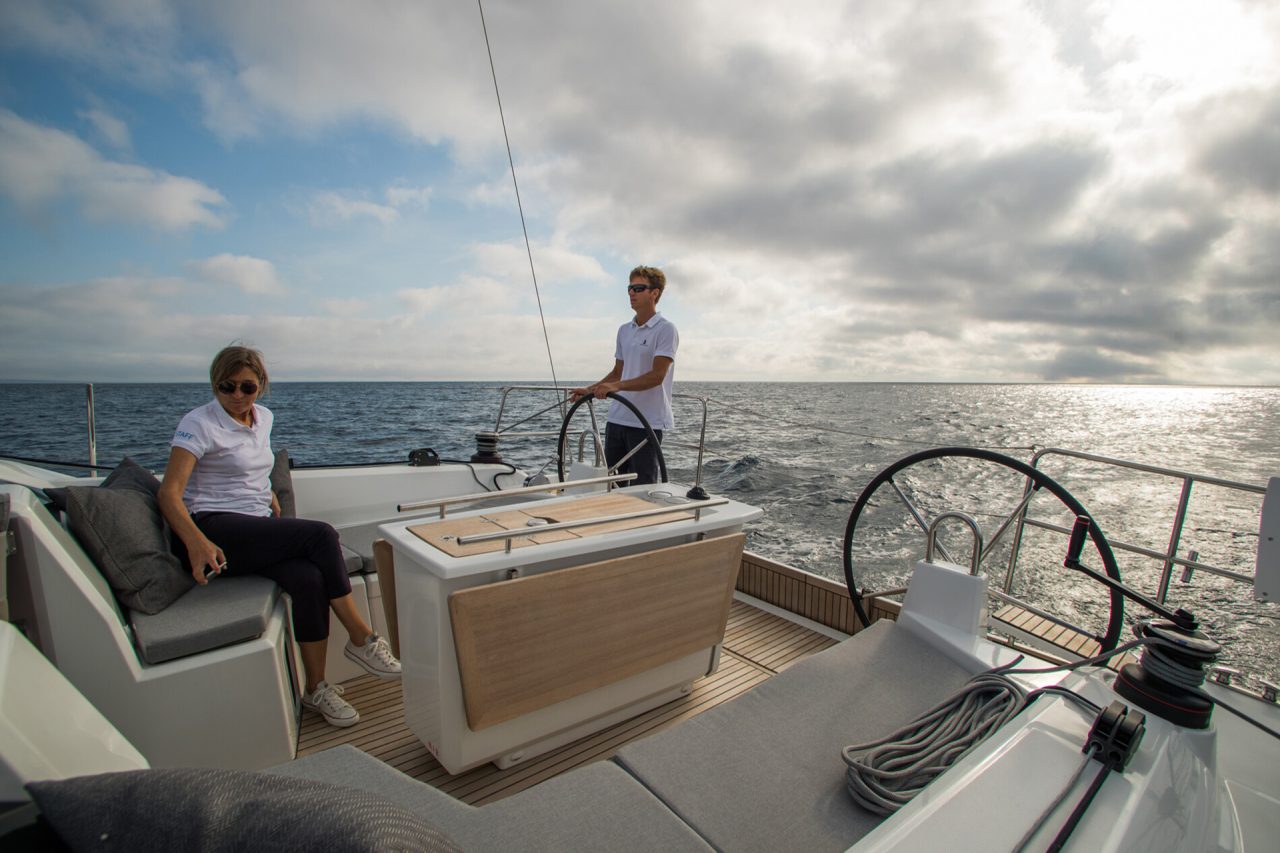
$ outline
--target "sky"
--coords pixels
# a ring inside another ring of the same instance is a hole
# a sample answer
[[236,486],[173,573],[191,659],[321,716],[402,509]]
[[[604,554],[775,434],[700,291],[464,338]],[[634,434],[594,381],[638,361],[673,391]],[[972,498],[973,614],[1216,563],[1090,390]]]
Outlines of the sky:
[[[615,329],[630,316],[624,285],[636,264],[662,266],[669,280],[659,308],[681,330],[676,380],[1050,382],[1280,385],[1280,5],[1270,0],[835,1],[821,0],[484,1],[454,0],[84,0],[0,0],[0,380],[201,381],[216,350],[238,340],[263,349],[274,380],[596,380],[612,367]],[[513,191],[503,114],[520,195]]]

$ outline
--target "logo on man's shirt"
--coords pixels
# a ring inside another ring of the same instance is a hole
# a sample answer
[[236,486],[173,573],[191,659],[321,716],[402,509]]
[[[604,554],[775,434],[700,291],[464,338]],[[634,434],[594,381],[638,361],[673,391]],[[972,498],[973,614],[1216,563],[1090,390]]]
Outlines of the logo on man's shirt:
[[175,438],[180,438],[190,440],[195,438],[194,434],[179,430],[175,434]]

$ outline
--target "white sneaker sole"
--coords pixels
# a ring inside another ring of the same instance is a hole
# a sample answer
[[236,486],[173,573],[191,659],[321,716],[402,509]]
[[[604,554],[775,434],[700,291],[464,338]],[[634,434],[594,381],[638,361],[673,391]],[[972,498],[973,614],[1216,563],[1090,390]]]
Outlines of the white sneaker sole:
[[390,673],[377,670],[349,649],[344,647],[344,656],[358,665],[368,673],[382,679],[393,680],[401,678],[401,672],[396,672]]

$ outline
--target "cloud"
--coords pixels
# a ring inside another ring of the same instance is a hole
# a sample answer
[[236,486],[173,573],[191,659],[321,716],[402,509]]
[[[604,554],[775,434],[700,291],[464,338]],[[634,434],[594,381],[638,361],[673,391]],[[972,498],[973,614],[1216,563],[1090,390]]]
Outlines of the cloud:
[[[1227,129],[1216,134],[1217,138],[1205,148],[1200,157],[1200,165],[1212,176],[1230,190],[1280,197],[1280,89],[1267,92],[1250,93],[1244,97],[1230,99],[1237,102],[1220,111],[1210,105],[1205,119],[1228,120]],[[1226,116],[1214,113],[1225,112]]]
[[434,193],[433,187],[413,187],[401,185],[395,185],[387,188],[385,195],[388,202],[395,209],[408,208],[427,209]]
[[90,123],[99,136],[114,148],[127,151],[131,148],[131,138],[128,126],[125,122],[98,106],[79,111],[78,115]]
[[[731,4],[724,0],[624,5],[492,0],[485,13],[550,329],[566,336],[552,341],[595,372],[619,319],[618,279],[638,261],[666,267],[673,285],[662,303],[685,335],[680,374],[744,378],[1222,381],[1246,363],[1243,381],[1280,382],[1274,330],[1280,284],[1280,13],[1265,3],[1148,5],[1108,0],[1087,5],[979,0],[964,4]],[[378,250],[395,251],[410,228],[446,240],[460,233],[459,217],[502,213],[456,241],[442,280],[422,287],[419,269],[368,283],[366,322],[400,344],[394,324],[481,309],[501,329],[536,322],[525,252],[512,216],[506,152],[476,8],[389,2],[366,6],[230,0],[213,5],[18,4],[7,43],[62,57],[193,105],[232,159],[251,155],[254,141],[298,136],[320,148],[331,134],[352,145],[369,133],[381,149],[448,158],[438,184],[407,171],[398,179],[337,177],[302,208],[335,256],[372,254],[369,224],[380,225]],[[24,210],[47,210],[62,199],[92,209],[80,172],[138,168],[155,183],[173,177],[105,159],[77,139],[14,118],[40,139],[0,148],[0,188]],[[228,218],[217,194],[187,207],[187,227]],[[506,356],[482,335],[465,341],[492,355],[495,374]]]
[[1151,363],[1089,347],[1068,347],[1056,354],[1040,371],[1045,381],[1060,382],[1140,382],[1144,379],[1157,381],[1161,378],[1158,372],[1152,371]]
[[404,295],[413,311],[350,313],[356,304],[325,304],[323,313],[311,313],[311,302],[302,302],[282,312],[269,296],[250,292],[229,301],[226,287],[172,277],[118,276],[50,286],[0,282],[0,364],[4,365],[0,378],[126,381],[144,375],[155,380],[192,380],[207,375],[208,359],[231,340],[246,340],[263,350],[279,379],[450,379],[537,378],[545,374],[541,332],[537,317],[510,313],[511,290],[495,282],[466,280],[442,287],[438,300],[428,289]]
[[267,126],[284,121],[307,133],[354,118],[405,128],[416,138],[434,144],[447,140],[464,140],[460,155],[468,157],[471,144],[480,144],[487,153],[499,145],[493,138],[492,89],[475,9],[461,5],[425,6],[415,3],[382,3],[368,10],[296,0],[267,4],[241,0],[231,0],[195,16],[215,39],[234,46],[235,68],[201,65],[207,125],[227,141],[261,133]]
[[177,278],[117,276],[48,287],[0,283],[0,294],[7,309],[0,313],[0,359],[10,359],[4,375],[24,379],[59,379],[77,381],[136,378],[141,375],[158,379],[188,379],[201,376],[212,353],[231,339],[220,330],[187,323],[175,324],[172,318],[183,313],[182,305],[190,298],[189,284]]
[[329,299],[321,300],[320,304],[325,313],[335,317],[355,317],[366,313],[369,307],[365,300],[353,298],[347,299]]
[[479,270],[503,280],[523,284],[530,281],[530,269],[529,252],[533,254],[535,266],[540,280],[545,282],[586,281],[597,283],[612,282],[611,278],[595,257],[561,246],[534,244],[530,250],[522,243],[481,243],[471,246],[470,251]]
[[492,318],[509,312],[514,304],[523,298],[526,291],[522,288],[518,290],[498,280],[480,276],[467,276],[457,282],[431,287],[402,289],[397,294],[398,299],[409,311],[411,316],[419,318],[429,315],[455,318],[483,316]]
[[278,276],[274,266],[271,262],[258,258],[224,253],[201,261],[191,262],[188,267],[202,281],[222,291],[229,287],[234,288],[244,293],[269,296],[283,295],[286,291]]
[[124,222],[171,232],[197,227],[220,228],[225,224],[227,201],[218,191],[199,181],[140,166],[107,160],[78,138],[57,129],[29,122],[11,111],[0,109],[0,194],[7,196],[29,216],[36,216],[65,200],[70,200],[84,216],[98,223]]
[[383,225],[389,225],[397,221],[400,215],[395,207],[381,204],[331,191],[325,191],[314,194],[309,206],[310,221],[317,226],[336,227],[360,219],[372,219]]

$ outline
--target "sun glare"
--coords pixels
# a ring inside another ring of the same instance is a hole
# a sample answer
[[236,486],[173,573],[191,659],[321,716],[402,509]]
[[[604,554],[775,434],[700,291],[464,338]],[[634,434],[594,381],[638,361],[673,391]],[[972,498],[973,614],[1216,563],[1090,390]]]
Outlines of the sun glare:
[[1268,28],[1239,6],[1214,0],[1188,0],[1184,2],[1122,0],[1114,4],[1103,25],[1103,34],[1115,48],[1132,50],[1134,70],[1142,75],[1160,79],[1177,86],[1198,91],[1251,84],[1255,81],[1273,77],[1278,64],[1276,46],[1268,37]]

